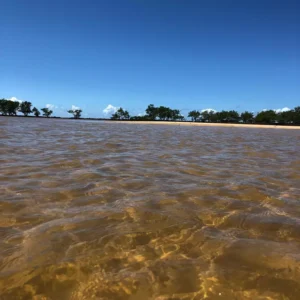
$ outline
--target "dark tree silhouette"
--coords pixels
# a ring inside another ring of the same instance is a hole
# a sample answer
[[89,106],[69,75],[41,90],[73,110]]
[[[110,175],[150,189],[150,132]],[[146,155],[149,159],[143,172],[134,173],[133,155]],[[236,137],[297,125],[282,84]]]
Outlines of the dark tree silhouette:
[[158,108],[157,108],[152,104],[148,105],[148,106],[146,110],[146,118],[150,120],[156,120],[156,119],[158,116]]
[[48,108],[43,108],[41,109],[43,113],[43,116],[48,117],[46,118],[50,117],[53,112],[53,111]]
[[21,102],[19,106],[19,111],[25,115],[23,116],[28,116],[28,114],[30,114],[32,112],[31,107],[32,106],[31,102],[25,101],[23,102]]
[[241,114],[241,118],[244,123],[252,123],[254,119],[254,114],[251,112],[246,111],[242,113]]
[[205,110],[201,112],[201,120],[205,122],[213,122],[215,117],[216,117],[215,112],[211,110],[212,111]]
[[[193,121],[209,122],[216,123],[235,123],[239,122],[248,123],[271,124],[300,125],[300,106],[298,106],[293,109],[281,112],[277,112],[273,110],[266,110],[259,112],[255,117],[252,112],[246,111],[239,114],[237,111],[233,110],[226,111],[224,110],[217,112],[213,110],[205,110],[201,112],[197,110],[193,110],[188,113],[188,117]],[[169,121],[184,121],[184,116],[181,115],[180,110],[174,109],[164,106],[155,107],[153,104],[149,104],[146,110],[146,114],[142,116],[130,116],[128,111],[123,109],[121,106],[111,117],[112,120],[152,121],[156,120]],[[16,116],[18,111],[27,116],[32,112],[37,118],[42,113],[35,107],[31,110],[32,103],[25,101],[20,103],[16,101],[9,100],[2,98],[0,101],[0,114],[4,116]],[[68,113],[73,114],[74,119],[78,119],[81,117],[82,109],[73,109],[68,111]],[[49,117],[52,115],[53,111],[48,108],[41,108],[44,117]]]
[[192,110],[194,111],[190,111],[188,114],[188,117],[191,118],[192,121],[198,121],[200,117],[201,113],[199,111],[195,110]]
[[277,115],[275,111],[273,110],[265,110],[267,111],[262,111],[257,114],[255,118],[255,122],[258,123],[272,124],[276,123],[277,117]]
[[74,110],[69,110],[68,112],[69,114],[73,114],[73,116],[75,119],[79,119],[81,116],[82,110],[80,109],[72,109]]
[[129,120],[130,118],[130,116],[128,112],[128,111],[122,109],[124,108],[119,108],[113,115],[112,113],[111,119],[114,120]]
[[0,111],[2,115],[8,115],[8,100],[7,100],[3,98],[4,99],[0,99]]
[[17,114],[17,111],[19,107],[19,102],[15,101],[8,100],[4,99],[1,99],[0,102],[0,111],[2,115],[8,115],[13,116]]
[[40,116],[40,112],[35,106],[32,110],[33,114],[34,112],[35,117],[39,117]]

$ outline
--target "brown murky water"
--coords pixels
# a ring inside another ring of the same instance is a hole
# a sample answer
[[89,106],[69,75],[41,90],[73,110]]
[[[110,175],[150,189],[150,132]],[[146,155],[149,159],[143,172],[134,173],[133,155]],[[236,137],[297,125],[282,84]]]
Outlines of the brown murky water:
[[63,120],[0,118],[0,190],[0,299],[184,299],[300,299],[300,130],[195,127],[125,124]]

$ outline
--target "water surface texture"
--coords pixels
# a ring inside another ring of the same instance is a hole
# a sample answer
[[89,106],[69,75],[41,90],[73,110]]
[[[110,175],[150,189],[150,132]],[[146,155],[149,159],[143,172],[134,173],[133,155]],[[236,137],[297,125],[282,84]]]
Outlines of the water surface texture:
[[65,120],[0,117],[0,299],[131,299],[231,299],[300,299],[300,131],[279,129],[226,128],[127,124]]

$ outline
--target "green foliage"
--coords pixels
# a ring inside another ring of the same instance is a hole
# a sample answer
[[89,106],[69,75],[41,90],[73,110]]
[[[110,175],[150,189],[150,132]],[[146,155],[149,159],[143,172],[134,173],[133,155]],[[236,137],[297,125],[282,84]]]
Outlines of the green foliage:
[[241,114],[241,118],[244,123],[252,123],[254,119],[254,114],[251,112],[246,111],[242,113]]
[[35,117],[39,117],[40,116],[40,112],[35,106],[32,110],[33,114],[34,112]]
[[240,116],[238,112],[233,110],[227,111],[222,110],[221,112],[217,112],[215,113],[217,121],[219,122],[226,123],[231,122],[229,123],[234,123],[239,122],[240,118]]
[[150,120],[146,117],[148,116],[134,116],[130,117],[130,120],[133,121],[148,121]]
[[32,106],[31,102],[25,101],[23,102],[19,105],[19,111],[23,113],[25,115],[23,116],[28,116],[28,114],[30,114],[32,112],[31,107]]
[[81,116],[82,110],[80,109],[75,109],[73,110],[69,110],[68,112],[69,114],[73,114],[73,115],[75,119],[79,119]]
[[277,119],[277,115],[275,111],[273,110],[266,110],[258,113],[255,118],[255,122],[258,123],[272,124],[276,123]]
[[17,111],[19,107],[19,102],[15,101],[8,101],[8,114],[11,115],[17,115]]
[[210,111],[204,110],[206,111],[202,111],[200,115],[201,116],[201,120],[204,122],[211,122],[215,120],[213,119],[216,119],[215,113],[214,111]]
[[177,109],[172,109],[168,107],[162,106],[156,107],[152,104],[150,104],[146,110],[146,114],[145,119],[150,120],[158,120],[156,119],[168,121],[169,120],[182,120],[185,118],[179,113],[181,112]]
[[238,112],[233,110],[229,111],[225,111],[223,110],[220,112],[216,112],[212,110],[206,110],[201,112],[201,121],[206,122],[210,122],[229,123],[234,123],[239,122],[240,118],[239,114]]
[[156,120],[156,119],[158,116],[158,108],[157,108],[152,104],[151,104],[147,107],[146,112],[146,116],[148,119],[149,120]]
[[19,102],[15,101],[8,100],[4,99],[0,99],[0,111],[2,115],[8,115],[12,116],[17,114],[17,111],[19,107]]
[[[235,123],[239,122],[248,123],[271,124],[300,125],[300,105],[291,110],[277,113],[275,110],[266,110],[259,112],[255,117],[252,112],[246,111],[240,114],[234,110],[225,111],[225,110],[218,112],[211,110],[207,110],[200,112],[197,110],[193,110],[188,113],[188,117],[195,122],[199,121],[203,122],[226,123]],[[183,121],[185,117],[181,115],[180,110],[163,106],[155,107],[152,103],[147,107],[145,116],[134,116],[130,117],[129,112],[120,107],[111,117],[112,120],[152,121],[156,120],[169,121]],[[28,116],[31,112],[37,117],[42,113],[35,107],[31,110],[32,103],[25,101],[21,103],[9,100],[2,98],[4,99],[0,99],[0,114],[6,116],[16,116],[19,110],[24,116]],[[74,119],[80,119],[82,111],[81,109],[73,109],[68,111],[68,113],[73,114]],[[52,115],[53,111],[48,108],[42,108],[43,116],[48,117]]]
[[129,115],[128,111],[124,110],[122,109],[124,108],[119,108],[111,117],[112,120],[128,120],[130,119],[130,115]]
[[7,105],[8,100],[7,100],[3,98],[4,99],[0,99],[0,111],[2,115],[6,115],[8,114]]
[[181,115],[178,115],[176,120],[181,121],[185,121],[185,117],[184,116],[180,114]]
[[158,116],[159,120],[170,120],[172,116],[172,111],[168,107],[160,106],[160,108],[159,106],[157,110],[158,112]]
[[184,118],[185,117],[180,114],[180,110],[176,109],[173,109],[173,110],[169,108],[167,109],[171,111],[171,120],[183,120]]
[[294,124],[300,124],[300,106],[295,107],[292,111],[293,113],[292,119]]
[[43,108],[41,109],[43,113],[43,116],[48,117],[46,118],[50,117],[53,112],[53,111],[48,108]]
[[224,111],[226,112],[226,116],[224,120],[228,122],[238,122],[240,117],[239,113],[238,112],[234,110],[229,110],[231,111]]
[[199,111],[195,110],[192,110],[194,111],[190,111],[188,114],[188,117],[192,119],[192,121],[198,121],[200,117],[201,113]]
[[282,112],[277,114],[276,118],[276,122],[280,124],[300,124],[300,106],[296,107],[292,110]]

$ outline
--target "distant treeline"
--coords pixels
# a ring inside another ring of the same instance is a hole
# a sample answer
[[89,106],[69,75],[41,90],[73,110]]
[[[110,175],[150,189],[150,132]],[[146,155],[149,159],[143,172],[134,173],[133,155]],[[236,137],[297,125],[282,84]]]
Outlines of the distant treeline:
[[[25,117],[33,113],[35,117],[39,117],[41,115],[41,111],[42,111],[44,117],[48,117],[47,118],[51,116],[53,112],[50,108],[45,107],[40,110],[35,107],[32,108],[32,103],[27,101],[20,102],[4,99],[0,99],[0,113],[5,116],[16,116],[18,112],[22,113]],[[68,113],[73,114],[74,118],[80,118],[82,110],[80,109],[76,109],[72,110],[69,110]]]
[[[188,113],[188,117],[194,122],[228,123],[245,123],[252,124],[250,123],[269,124],[295,124],[300,125],[300,105],[291,110],[282,112],[277,112],[273,110],[264,110],[255,115],[251,112],[247,111],[240,113],[234,110],[226,111],[225,110],[218,112],[211,110],[205,110],[201,111],[193,110]],[[171,108],[162,106],[156,107],[151,103],[146,110],[146,114],[142,116],[130,116],[128,112],[122,108],[120,108],[112,115],[111,119],[116,120],[148,121],[162,120],[163,121],[185,121],[185,118],[180,113],[179,109],[171,109]]]
[[156,107],[152,104],[151,104],[147,107],[146,111],[146,115],[142,116],[130,116],[128,112],[122,108],[119,108],[111,117],[111,119],[116,120],[158,120],[171,121],[169,120],[178,121],[183,121],[185,117],[181,115],[179,110],[177,109],[173,109],[166,107],[162,106]]
[[[217,112],[213,110],[202,110],[204,111],[193,110],[188,113],[188,117],[194,122],[228,123],[242,123],[275,124],[300,125],[300,106],[288,111],[278,112],[271,110],[263,110],[255,115],[254,113],[247,111],[240,113],[234,110]],[[180,110],[162,106],[156,107],[152,104],[149,104],[145,112],[145,115],[139,116],[131,116],[127,110],[120,108],[114,113],[112,115],[110,119],[115,120],[147,121],[154,121],[158,120],[165,121],[186,121],[185,117],[181,115]],[[32,108],[31,102],[25,101],[20,103],[12,100],[0,99],[0,113],[3,115],[16,116],[18,111],[19,112],[26,116],[33,113],[36,118],[40,116],[42,111],[44,117],[49,117],[52,115],[53,111],[46,107],[39,110],[35,107]],[[74,109],[72,110],[68,110],[68,113],[72,114],[74,119],[78,119],[81,117],[82,109]]]

